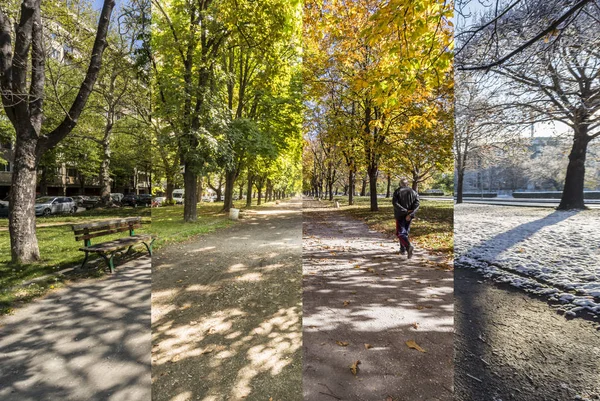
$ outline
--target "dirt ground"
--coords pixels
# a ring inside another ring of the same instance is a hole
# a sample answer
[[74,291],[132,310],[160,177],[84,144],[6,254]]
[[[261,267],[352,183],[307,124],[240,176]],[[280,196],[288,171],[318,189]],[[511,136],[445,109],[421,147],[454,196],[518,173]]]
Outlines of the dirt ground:
[[[320,202],[304,201],[303,296],[303,391],[305,400],[390,401],[453,400],[453,273],[445,270],[423,251],[418,249],[410,261],[397,253],[398,244],[380,233],[370,230],[365,223],[343,215],[334,209],[320,208]],[[360,361],[356,375],[350,370],[355,361]],[[407,345],[411,340],[422,348],[422,352]]]
[[73,283],[17,310],[14,315],[6,316],[0,319],[0,400],[7,401],[145,401],[150,400],[150,312],[151,262],[149,257],[144,256],[125,263],[117,264],[115,273],[102,280],[85,280]]
[[165,247],[156,252],[153,261],[152,306],[152,331],[153,341],[152,364],[152,399],[156,401],[184,401],[188,400],[217,401],[251,400],[293,401],[302,399],[301,311],[302,297],[301,287],[302,213],[300,199],[246,212],[239,224],[186,242]]
[[498,401],[527,401],[600,400],[600,333],[592,322],[579,318],[569,320],[562,316],[544,300],[524,293],[508,285],[496,285],[471,269],[455,269],[455,327],[456,333],[455,380],[457,401],[485,400]]

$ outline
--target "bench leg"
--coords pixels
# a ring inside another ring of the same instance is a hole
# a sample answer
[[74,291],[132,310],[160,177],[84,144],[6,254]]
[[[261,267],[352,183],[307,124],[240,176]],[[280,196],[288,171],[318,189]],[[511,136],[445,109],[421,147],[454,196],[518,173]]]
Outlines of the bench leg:
[[133,248],[133,244],[132,246],[129,246],[127,251],[126,254],[127,255],[129,255],[131,252]]
[[152,257],[152,248],[154,240],[154,238],[149,244],[145,242],[143,242],[143,243],[148,251],[150,257],[151,255]]
[[85,252],[85,257],[83,262],[81,266],[81,268],[82,270],[85,266],[87,262],[89,257],[89,253],[87,252]]
[[109,268],[111,273],[114,273],[114,265],[113,260],[114,256],[114,252],[112,253],[111,254],[109,259],[106,254],[102,253],[101,255]]

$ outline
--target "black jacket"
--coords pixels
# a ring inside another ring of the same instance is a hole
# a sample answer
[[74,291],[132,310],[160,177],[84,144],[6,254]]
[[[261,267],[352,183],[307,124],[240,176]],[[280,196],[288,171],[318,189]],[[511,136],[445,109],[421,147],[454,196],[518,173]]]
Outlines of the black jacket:
[[394,207],[394,211],[395,219],[399,219],[403,218],[408,214],[408,210],[413,210],[410,214],[414,219],[415,213],[419,207],[419,197],[416,191],[409,187],[399,187],[393,194],[392,202]]

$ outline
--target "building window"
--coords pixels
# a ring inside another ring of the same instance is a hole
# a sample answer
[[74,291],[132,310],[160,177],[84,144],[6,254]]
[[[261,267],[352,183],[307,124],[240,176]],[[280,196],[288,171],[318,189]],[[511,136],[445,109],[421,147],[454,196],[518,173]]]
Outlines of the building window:
[[11,167],[10,162],[5,163],[7,164],[0,164],[0,172],[9,172],[11,171]]

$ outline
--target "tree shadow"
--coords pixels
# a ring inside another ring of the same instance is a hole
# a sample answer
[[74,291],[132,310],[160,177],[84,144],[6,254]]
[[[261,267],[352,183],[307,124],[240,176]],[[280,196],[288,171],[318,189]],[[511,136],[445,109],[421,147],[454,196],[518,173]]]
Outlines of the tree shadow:
[[[303,330],[304,372],[303,389],[305,400],[384,400],[389,396],[394,399],[425,400],[452,400],[453,387],[453,281],[452,272],[436,269],[436,265],[424,263],[427,257],[423,252],[410,261],[396,254],[396,245],[377,232],[370,231],[364,223],[330,211],[305,209],[304,233]],[[408,347],[406,341],[414,341],[427,352],[422,352]],[[360,361],[358,373],[354,376],[350,367],[356,360]]]
[[298,205],[282,204],[265,209],[282,211],[282,213],[262,213],[258,210],[246,216],[241,223],[179,245],[162,249],[157,254],[153,280],[153,351],[152,356],[153,400],[263,400],[271,397],[275,400],[301,400],[301,240],[300,229],[301,213]]
[[21,309],[14,315],[3,318],[0,330],[0,399],[10,401],[61,400],[147,400],[150,396],[150,258],[144,257],[119,267],[115,274],[104,280],[76,284],[54,293]]

